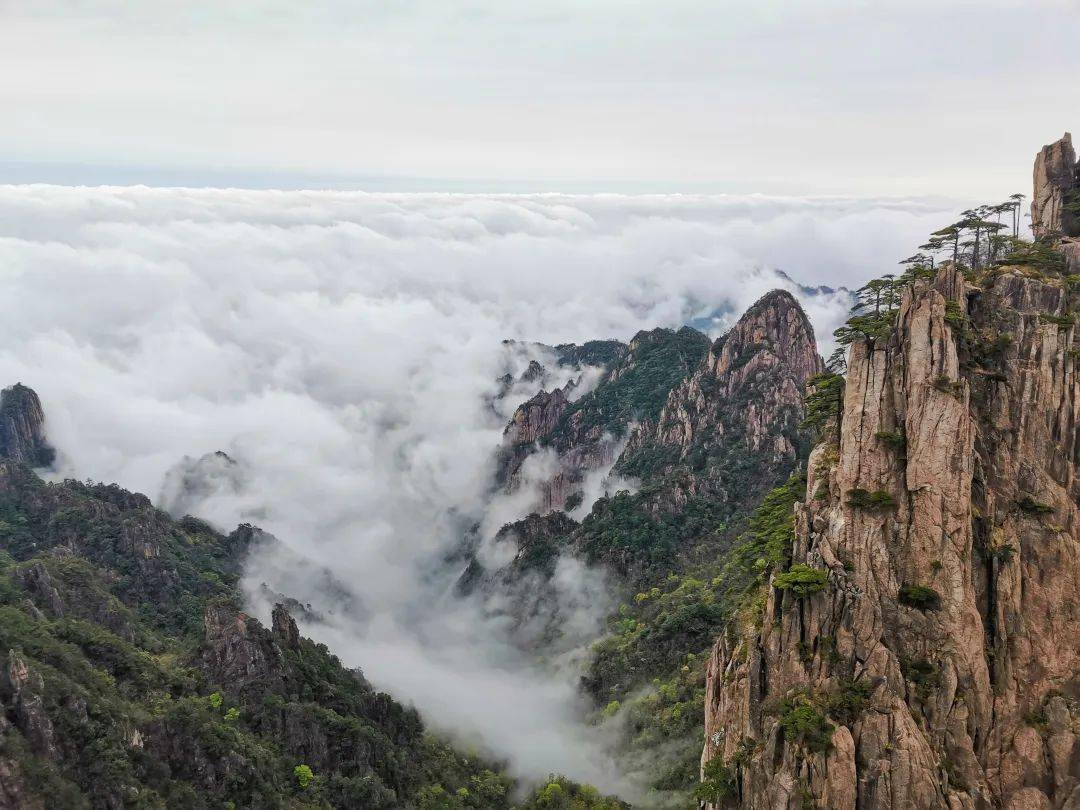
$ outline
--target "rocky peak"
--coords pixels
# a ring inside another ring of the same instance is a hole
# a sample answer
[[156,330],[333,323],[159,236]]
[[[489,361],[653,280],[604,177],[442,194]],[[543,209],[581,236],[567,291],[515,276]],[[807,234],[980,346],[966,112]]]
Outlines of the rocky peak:
[[1042,148],[1036,157],[1033,175],[1034,185],[1031,214],[1031,225],[1036,237],[1071,236],[1080,236],[1080,215],[1074,208],[1080,201],[1080,169],[1072,143],[1071,134],[1066,132],[1061,139]]
[[517,409],[504,433],[497,481],[511,490],[519,486],[522,464],[538,448],[557,455],[557,470],[541,485],[540,502],[534,506],[542,512],[563,508],[569,500],[579,496],[584,478],[589,472],[613,465],[631,425],[639,418],[654,418],[671,388],[695,367],[710,343],[705,335],[686,326],[677,331],[661,328],[638,332],[627,347],[613,341],[594,341],[583,345],[573,357],[605,361],[605,370],[595,388],[579,397],[573,380],[559,390],[541,391]]
[[543,381],[547,376],[547,371],[542,364],[535,360],[531,360],[528,367],[520,376],[520,380],[528,382]]
[[568,404],[566,393],[560,388],[549,392],[542,390],[517,408],[510,422],[504,430],[504,437],[516,444],[530,444],[550,435]]
[[23,463],[33,467],[46,467],[52,465],[56,454],[46,441],[44,426],[45,415],[38,395],[31,389],[18,383],[0,392],[0,457]]
[[204,613],[205,638],[202,650],[202,664],[215,681],[239,692],[245,692],[250,689],[276,691],[284,681],[284,668],[281,649],[275,641],[283,638],[278,631],[282,620],[276,610],[274,614],[274,632],[268,631],[251,618],[227,602],[209,603]]
[[294,620],[283,603],[276,603],[272,612],[272,627],[275,638],[287,649],[299,650],[300,646],[300,636],[298,628]]
[[787,291],[773,290],[757,301],[727,334],[715,341],[695,371],[671,392],[656,423],[643,423],[632,437],[624,455],[625,466],[632,467],[634,457],[649,449],[668,448],[670,462],[685,460],[697,451],[711,453],[722,445],[741,444],[752,453],[763,451],[771,462],[794,462],[806,380],[823,369],[811,324],[795,298]]
[[[751,307],[728,333],[715,344],[710,354],[714,361],[714,375],[719,380],[727,380],[730,389],[736,387],[761,365],[781,365],[791,372],[794,378],[802,385],[812,376],[822,371],[822,363],[817,351],[813,328],[797,300],[786,290],[774,290],[765,294]],[[745,369],[751,361],[755,364],[751,369]]]

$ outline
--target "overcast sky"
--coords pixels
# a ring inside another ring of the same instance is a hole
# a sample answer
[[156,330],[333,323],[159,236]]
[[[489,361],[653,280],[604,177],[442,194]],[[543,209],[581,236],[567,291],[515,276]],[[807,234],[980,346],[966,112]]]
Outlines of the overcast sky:
[[1039,147],[1080,122],[1080,4],[1075,0],[798,0],[622,1],[284,0],[0,0],[0,104],[7,112],[0,133],[0,182],[123,183],[265,186],[350,185],[374,189],[698,191],[907,194],[992,197],[1029,187],[1030,158]]

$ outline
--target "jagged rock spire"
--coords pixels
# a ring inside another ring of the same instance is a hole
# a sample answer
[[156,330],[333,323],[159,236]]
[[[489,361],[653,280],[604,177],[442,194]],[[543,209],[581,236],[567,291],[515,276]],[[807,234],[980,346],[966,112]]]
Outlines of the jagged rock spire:
[[0,392],[0,457],[38,467],[50,466],[55,458],[55,452],[46,440],[44,426],[45,416],[39,397],[32,389],[18,383]]
[[1069,203],[1080,201],[1080,169],[1072,143],[1071,134],[1066,132],[1061,139],[1042,148],[1035,160],[1033,176],[1032,229],[1037,238],[1055,236],[1080,236],[1080,216],[1069,210]]

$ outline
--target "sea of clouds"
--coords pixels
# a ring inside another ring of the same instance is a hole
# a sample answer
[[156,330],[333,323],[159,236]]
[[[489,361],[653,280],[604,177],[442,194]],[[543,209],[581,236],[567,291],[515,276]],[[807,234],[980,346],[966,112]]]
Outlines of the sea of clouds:
[[[510,644],[500,620],[453,596],[454,565],[444,562],[491,506],[492,461],[510,401],[491,406],[498,375],[524,369],[528,353],[503,346],[506,337],[554,343],[611,337],[627,340],[639,329],[682,324],[718,311],[735,316],[773,286],[788,286],[802,299],[821,338],[844,317],[845,296],[808,296],[774,274],[779,267],[800,283],[854,286],[894,266],[957,208],[947,202],[916,200],[801,199],[753,196],[482,195],[0,186],[0,385],[22,381],[40,393],[60,460],[58,475],[115,482],[229,529],[241,521],[255,523],[280,540],[255,551],[246,580],[253,611],[264,615],[276,593],[313,605],[304,627],[380,687],[417,706],[429,722],[508,758],[515,773],[536,779],[553,771],[632,793],[608,752],[604,729],[585,726],[573,668],[543,669]],[[569,565],[559,573],[583,639],[600,631],[606,601],[593,572]],[[193,468],[202,484],[184,495],[176,483]],[[229,455],[202,465],[194,461],[216,450]]]

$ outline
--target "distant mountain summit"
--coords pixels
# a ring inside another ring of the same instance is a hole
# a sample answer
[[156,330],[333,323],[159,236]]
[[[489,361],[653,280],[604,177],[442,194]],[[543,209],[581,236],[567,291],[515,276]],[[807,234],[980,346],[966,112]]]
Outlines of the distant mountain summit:
[[[795,281],[784,271],[777,269],[771,269],[774,278],[809,299],[824,298],[840,299],[847,307],[853,303],[852,292],[845,287],[834,288],[826,285],[810,286]],[[697,316],[687,321],[686,325],[690,327],[706,333],[715,334],[717,327],[729,323],[735,312],[731,305],[725,305],[714,309],[705,314]]]
[[38,395],[31,389],[19,383],[0,391],[0,458],[5,458],[35,467],[50,467],[55,459],[55,452],[45,438],[45,415]]

